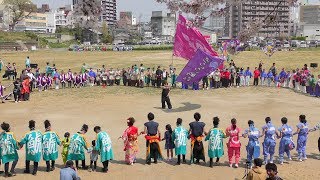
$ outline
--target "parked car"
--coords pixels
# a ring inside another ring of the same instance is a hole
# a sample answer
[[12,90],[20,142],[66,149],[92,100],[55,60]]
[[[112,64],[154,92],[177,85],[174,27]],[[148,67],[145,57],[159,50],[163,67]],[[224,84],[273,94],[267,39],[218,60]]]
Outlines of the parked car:
[[300,48],[307,48],[307,43],[305,41],[301,41],[300,46]]
[[262,42],[258,43],[258,46],[261,48],[265,47],[267,43],[266,41],[260,41]]
[[286,40],[283,44],[283,47],[286,48],[290,48],[290,43],[287,41]]
[[309,47],[317,47],[317,41],[313,40],[312,39],[309,43]]
[[267,44],[268,45],[274,46],[274,42],[272,41],[268,41]]
[[281,45],[281,41],[277,40],[275,44],[276,49],[277,48],[279,48],[283,45]]
[[291,47],[299,47],[299,42],[296,40],[292,40],[291,43]]
[[254,43],[253,41],[251,46],[254,47],[258,47],[258,42],[254,41]]

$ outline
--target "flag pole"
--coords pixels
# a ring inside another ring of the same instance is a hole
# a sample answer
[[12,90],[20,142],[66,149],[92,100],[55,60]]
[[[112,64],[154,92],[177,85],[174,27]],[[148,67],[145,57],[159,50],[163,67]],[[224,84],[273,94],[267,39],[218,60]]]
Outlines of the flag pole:
[[[178,12],[174,12],[174,20],[176,28],[177,30],[177,22],[176,13]],[[171,62],[172,67],[173,66],[173,62],[174,50],[174,45],[173,43],[172,55]],[[175,39],[176,33],[175,31],[175,34],[173,38],[174,39]]]

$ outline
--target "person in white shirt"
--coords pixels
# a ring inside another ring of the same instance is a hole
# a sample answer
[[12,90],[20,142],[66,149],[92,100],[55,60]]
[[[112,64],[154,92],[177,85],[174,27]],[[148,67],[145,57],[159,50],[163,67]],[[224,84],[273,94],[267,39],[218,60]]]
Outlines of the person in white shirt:
[[27,73],[28,78],[29,76],[30,84],[30,91],[31,93],[33,88],[33,84],[36,80],[36,79],[33,73],[29,70]]
[[220,88],[220,84],[221,74],[219,70],[220,69],[216,69],[216,70],[213,75],[214,85],[215,88]]

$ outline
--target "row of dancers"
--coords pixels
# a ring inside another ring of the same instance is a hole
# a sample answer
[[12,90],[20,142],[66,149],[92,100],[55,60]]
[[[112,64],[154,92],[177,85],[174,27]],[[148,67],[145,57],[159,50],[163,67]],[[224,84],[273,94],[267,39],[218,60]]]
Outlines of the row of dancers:
[[[260,157],[260,149],[263,148],[263,155],[265,164],[274,162],[274,158],[276,143],[276,139],[280,139],[279,152],[279,161],[282,165],[284,161],[284,154],[286,153],[289,160],[293,160],[290,151],[296,147],[299,161],[307,160],[306,145],[309,132],[319,130],[319,125],[313,128],[309,128],[305,115],[299,115],[299,122],[296,127],[296,131],[289,125],[286,117],[281,118],[282,125],[278,128],[274,126],[270,117],[265,118],[266,123],[262,128],[262,132],[257,128],[252,120],[248,121],[249,128],[244,130],[242,134],[235,118],[231,119],[231,125],[224,130],[219,127],[220,121],[218,117],[213,117],[213,127],[208,131],[205,130],[206,123],[200,121],[201,116],[198,112],[194,114],[194,121],[189,124],[189,131],[183,125],[183,120],[179,117],[176,122],[176,128],[172,129],[170,125],[166,125],[166,131],[162,139],[158,124],[154,119],[155,117],[152,112],[147,115],[148,120],[144,125],[144,130],[139,132],[138,128],[134,126],[135,120],[133,117],[127,118],[127,127],[123,133],[119,138],[124,141],[125,161],[127,164],[132,165],[136,162],[137,155],[139,151],[138,142],[139,135],[145,135],[147,152],[146,157],[146,164],[151,164],[152,158],[156,164],[159,160],[163,158],[160,146],[160,141],[165,141],[165,146],[169,162],[173,156],[173,149],[178,160],[176,164],[186,163],[187,145],[188,138],[191,140],[190,163],[194,163],[199,164],[201,159],[206,162],[204,153],[203,140],[208,141],[208,155],[210,159],[209,167],[214,167],[213,158],[216,158],[215,164],[219,166],[219,160],[224,154],[224,146],[223,139],[228,137],[227,150],[230,167],[239,168],[241,143],[240,137],[249,138],[246,148],[247,154],[247,160],[251,167],[252,160]],[[102,172],[108,172],[109,161],[114,160],[114,156],[111,138],[106,131],[102,131],[101,127],[96,126],[92,129],[96,133],[96,137],[90,146],[85,135],[88,131],[89,127],[85,124],[82,126],[80,131],[70,136],[70,133],[66,132],[62,141],[59,137],[58,134],[54,132],[50,121],[46,120],[44,123],[45,133],[36,130],[35,121],[31,120],[29,124],[30,131],[18,142],[8,123],[4,122],[0,125],[3,131],[0,136],[0,157],[2,162],[5,166],[5,176],[15,176],[15,167],[19,159],[18,150],[25,145],[26,159],[26,166],[25,173],[30,173],[30,161],[34,161],[34,168],[31,174],[36,175],[38,170],[38,164],[41,158],[46,162],[46,171],[49,172],[55,170],[55,162],[58,158],[58,149],[59,145],[63,147],[61,153],[64,164],[68,160],[75,161],[76,167],[80,169],[79,161],[81,161],[81,169],[89,169],[86,165],[85,155],[86,151],[90,154],[90,171],[96,171],[98,155],[103,165]],[[292,137],[297,134],[298,136],[296,146]],[[261,146],[259,138],[265,137]],[[12,162],[11,170],[9,172],[9,163]]]

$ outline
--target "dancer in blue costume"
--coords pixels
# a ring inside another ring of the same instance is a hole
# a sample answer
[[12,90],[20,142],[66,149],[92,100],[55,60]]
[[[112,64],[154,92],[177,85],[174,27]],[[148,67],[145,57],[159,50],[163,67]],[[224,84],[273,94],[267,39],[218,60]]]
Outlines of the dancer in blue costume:
[[290,150],[294,149],[294,144],[292,140],[292,130],[291,126],[287,125],[288,119],[285,117],[284,117],[281,119],[282,125],[278,130],[280,132],[280,136],[281,140],[280,141],[279,152],[279,156],[280,164],[283,164],[284,158],[284,153],[286,153],[288,157],[289,160],[293,160],[291,158]]
[[[264,136],[265,136],[263,144],[262,142],[263,147],[264,163],[266,164],[270,162],[271,163],[273,163],[273,158],[275,151],[276,141],[276,137],[275,135],[279,136],[279,135],[274,125],[272,124],[270,116],[265,118],[266,126],[265,124],[262,128],[262,132],[261,137]],[[268,161],[268,156],[270,156],[270,158]]]
[[248,121],[249,129],[246,129],[243,134],[243,137],[246,138],[248,137],[249,141],[247,147],[246,145],[247,155],[247,162],[250,162],[250,167],[252,164],[252,160],[258,158],[259,158],[260,154],[260,144],[259,140],[258,140],[260,136],[260,132],[259,129],[254,126],[254,122],[251,120]]
[[300,161],[307,160],[306,151],[306,145],[308,137],[309,127],[308,129],[308,124],[306,120],[306,116],[304,115],[300,115],[299,118],[300,123],[295,127],[297,127],[297,131],[292,135],[298,134],[297,145],[297,149],[299,160]]

